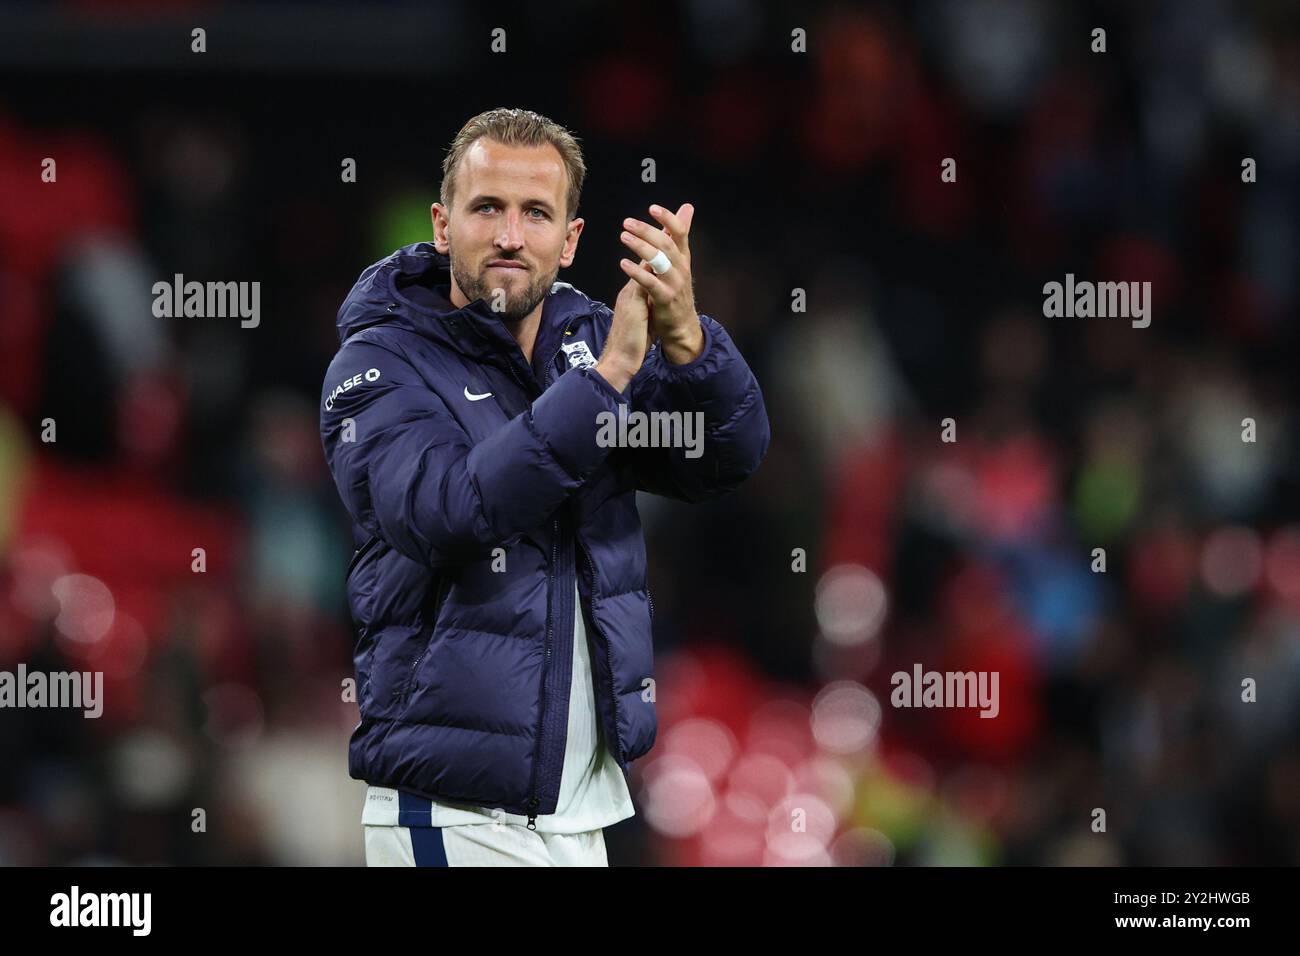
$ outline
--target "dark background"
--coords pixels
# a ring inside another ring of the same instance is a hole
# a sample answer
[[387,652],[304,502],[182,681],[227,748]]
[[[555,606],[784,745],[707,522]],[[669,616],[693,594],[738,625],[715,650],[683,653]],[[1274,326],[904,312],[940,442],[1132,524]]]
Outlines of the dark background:
[[[576,263],[559,277],[609,303],[620,286],[620,219],[691,201],[697,306],[727,326],[762,382],[774,438],[764,466],[735,494],[700,507],[643,499],[656,609],[657,747],[633,768],[638,816],[606,831],[612,864],[1294,864],[1300,857],[1300,580],[1295,356],[1300,216],[1300,8],[1289,2],[1044,3],[1016,0],[766,6],[744,0],[699,0],[650,8],[561,2],[491,12],[472,4],[51,3],[0,7],[0,668],[104,670],[106,713],[0,710],[0,863],[361,863],[361,784],[346,777],[346,742],[357,707],[340,699],[353,641],[341,586],[352,543],[316,434],[322,373],[338,345],[334,313],[361,269],[400,245],[428,238],[444,150],[466,119],[495,105],[531,108],[569,127],[583,144],[589,172],[579,213],[587,222]],[[889,674],[913,667],[1000,672],[1000,716],[891,707]],[[1042,286],[1066,277],[1152,282],[1153,320],[1044,318]],[[201,281],[260,281],[262,321],[152,317],[150,287],[177,274]],[[189,52],[192,27],[207,29],[207,53]],[[490,53],[492,28],[507,30],[507,53]],[[40,182],[42,158],[58,161],[57,183]],[[358,182],[340,182],[343,158],[357,160]],[[957,182],[940,182],[943,158],[957,159]],[[793,28],[806,29],[808,53],[791,52]],[[191,572],[192,548],[206,549],[207,572]],[[942,419],[956,420],[957,442],[940,442]],[[657,183],[641,182],[643,158],[656,159]],[[1093,28],[1107,30],[1107,52],[1091,52]],[[1258,682],[1257,703],[1240,700],[1245,677]],[[1243,157],[1257,161],[1257,182],[1241,181]],[[807,832],[791,832],[791,809],[806,812]]]

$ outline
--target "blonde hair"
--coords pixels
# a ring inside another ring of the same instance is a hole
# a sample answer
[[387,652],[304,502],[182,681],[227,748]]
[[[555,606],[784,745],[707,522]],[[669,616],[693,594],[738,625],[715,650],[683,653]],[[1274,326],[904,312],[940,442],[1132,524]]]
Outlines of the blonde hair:
[[448,210],[452,209],[458,168],[465,153],[476,140],[485,137],[506,146],[540,146],[550,142],[559,152],[567,171],[568,185],[566,219],[572,219],[577,209],[586,171],[586,167],[578,141],[568,130],[546,117],[529,110],[500,107],[479,114],[468,121],[456,135],[443,162],[443,179],[440,191],[441,202]]

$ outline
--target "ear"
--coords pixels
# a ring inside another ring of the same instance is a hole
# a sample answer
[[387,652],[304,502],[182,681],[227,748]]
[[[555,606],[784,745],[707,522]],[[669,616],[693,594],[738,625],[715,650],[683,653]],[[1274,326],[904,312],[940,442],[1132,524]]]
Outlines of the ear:
[[579,238],[585,224],[584,219],[576,218],[569,222],[564,248],[559,261],[561,267],[569,267],[575,259]]
[[441,253],[446,254],[449,248],[447,240],[447,230],[449,222],[445,208],[440,202],[434,202],[431,207],[431,216],[433,227],[435,249]]

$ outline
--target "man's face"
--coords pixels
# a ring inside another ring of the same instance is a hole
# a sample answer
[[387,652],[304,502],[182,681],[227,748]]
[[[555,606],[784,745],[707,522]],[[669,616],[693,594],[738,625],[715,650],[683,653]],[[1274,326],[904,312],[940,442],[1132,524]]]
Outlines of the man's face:
[[567,172],[558,150],[549,143],[538,147],[507,146],[483,137],[474,142],[466,152],[457,171],[456,187],[450,211],[439,202],[432,205],[436,249],[450,255],[452,275],[452,303],[459,308],[480,297],[507,323],[517,323],[538,309],[556,280],[559,269],[572,263],[584,221],[578,218],[566,223]]

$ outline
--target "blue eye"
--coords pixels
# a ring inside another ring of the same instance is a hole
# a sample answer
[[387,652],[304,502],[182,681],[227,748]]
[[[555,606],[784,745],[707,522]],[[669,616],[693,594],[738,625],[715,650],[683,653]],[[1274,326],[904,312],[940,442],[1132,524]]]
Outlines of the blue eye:
[[[531,207],[528,211],[529,213],[536,212],[541,214],[539,221],[549,219],[549,215],[544,210],[539,207]],[[492,209],[496,207],[493,203],[483,203],[474,208],[475,213],[484,209]]]

